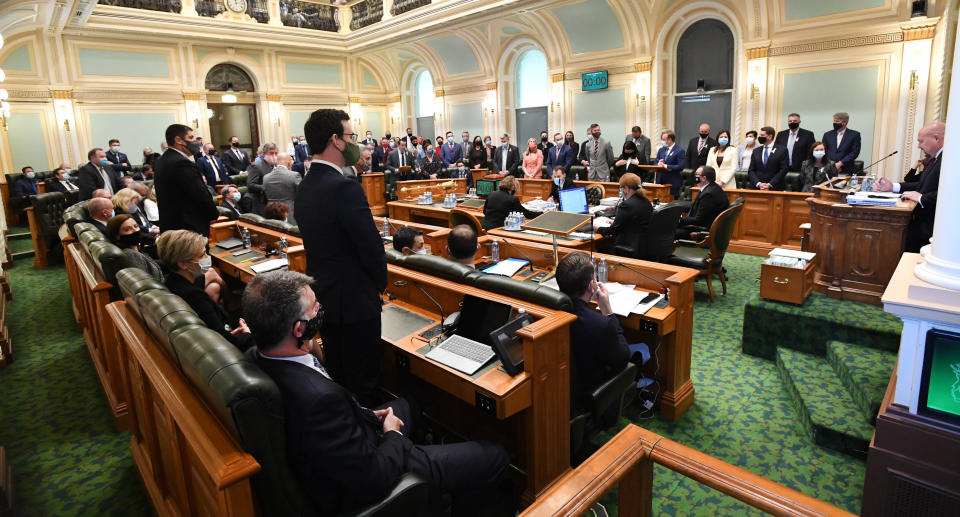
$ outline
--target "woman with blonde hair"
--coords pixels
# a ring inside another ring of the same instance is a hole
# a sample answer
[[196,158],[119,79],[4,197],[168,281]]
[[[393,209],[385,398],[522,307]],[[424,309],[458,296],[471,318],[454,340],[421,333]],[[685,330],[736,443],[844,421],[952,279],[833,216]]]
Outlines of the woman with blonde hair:
[[543,155],[537,146],[537,141],[533,138],[528,139],[528,147],[523,156],[522,162],[522,166],[525,178],[530,179],[538,179],[542,178]]

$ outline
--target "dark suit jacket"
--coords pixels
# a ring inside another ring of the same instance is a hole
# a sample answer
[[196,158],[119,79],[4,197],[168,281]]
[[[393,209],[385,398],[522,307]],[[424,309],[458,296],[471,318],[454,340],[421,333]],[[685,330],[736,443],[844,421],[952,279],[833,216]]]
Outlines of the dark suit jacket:
[[580,148],[581,148],[580,144],[575,141],[571,141],[568,145],[571,150],[571,155],[575,163],[573,164],[579,165],[582,160],[580,157]]
[[551,190],[550,197],[553,197],[554,202],[559,203],[559,190],[568,190],[576,187],[573,179],[568,176],[565,180],[561,188],[557,187],[556,183],[551,184]]
[[[381,146],[377,145],[372,153],[372,170],[378,172],[383,172],[385,169],[387,158],[391,150],[389,147],[385,149]],[[439,156],[439,149],[438,151],[437,150]]]
[[93,225],[106,237],[106,224],[105,224],[90,217],[86,217],[85,221]]
[[116,170],[124,173],[129,172],[133,169],[132,168],[129,162],[127,155],[121,152],[117,153],[107,150],[105,154],[108,160],[114,164],[113,167]]
[[[399,149],[396,149],[387,156],[386,168],[395,173],[400,166],[400,153]],[[416,167],[416,162],[414,156],[408,150],[404,154],[404,166]],[[391,180],[396,181],[396,175],[394,174]]]
[[257,203],[254,212],[262,215],[267,200],[263,188],[263,178],[273,170],[273,166],[269,165],[266,161],[261,160],[251,164],[247,169],[247,183],[248,191]]
[[236,327],[237,320],[229,315],[218,303],[214,302],[204,290],[202,276],[192,283],[177,273],[172,273],[167,276],[165,284],[170,291],[180,297],[193,309],[208,328],[219,333],[226,339],[242,350],[255,346],[255,341],[251,334],[242,333],[234,335],[229,332]]
[[639,252],[641,246],[647,235],[648,227],[653,211],[652,203],[638,191],[638,192],[620,204],[618,208],[612,224],[608,227],[599,229],[598,233],[605,236],[616,235],[615,245],[627,247],[635,252]]
[[396,431],[380,435],[382,427],[377,417],[368,409],[361,407],[347,390],[308,366],[290,361],[265,358],[258,356],[257,363],[276,383],[281,392],[285,419],[287,454],[296,479],[300,482],[303,492],[310,495],[313,504],[320,515],[334,515],[372,503],[383,498],[405,470],[406,460],[414,444]]
[[230,217],[231,220],[237,220],[242,213],[238,207],[228,202],[224,202],[220,205],[230,211],[232,215]]
[[716,139],[708,137],[702,151],[698,151],[700,137],[699,136],[690,139],[685,155],[686,159],[685,168],[695,170],[700,166],[705,165],[709,149],[717,145]]
[[464,161],[462,146],[454,142],[452,150],[448,142],[445,142],[438,150],[442,161],[445,168],[454,167],[456,164]]
[[155,152],[149,155],[145,155],[143,163],[151,165],[152,167],[155,166],[157,160],[159,159],[160,155],[160,154]]
[[[568,172],[571,165],[573,165],[574,156],[571,147],[564,145],[554,146],[546,151],[544,160],[544,164],[547,168],[548,175],[552,175],[553,169],[557,166],[562,166]],[[557,154],[559,150],[559,157]]]
[[[520,163],[520,156],[518,148],[514,145],[510,145],[507,154],[506,169],[511,176],[518,176],[518,172]],[[503,160],[502,158],[504,150],[502,145],[495,148],[494,157],[494,171],[491,172],[499,173],[503,171]],[[522,171],[519,172],[519,177],[522,177]]]
[[532,218],[541,214],[538,212],[533,212],[524,208],[517,197],[505,191],[497,190],[488,196],[484,205],[484,218],[482,222],[482,227],[486,230],[502,227],[507,215],[513,212],[522,212],[528,218]]
[[[89,162],[79,168],[77,182],[79,189],[78,201],[87,200],[91,198],[94,190],[105,188],[103,177],[95,166]],[[116,173],[110,165],[104,167],[107,177],[111,178],[114,193],[119,189],[117,184],[119,179]]]
[[[231,183],[229,172],[222,161],[219,156],[211,156],[207,155],[198,160],[198,164],[203,172],[204,177],[207,184],[212,187],[216,185],[226,185]],[[217,175],[211,162],[215,162],[220,175]]]
[[574,299],[573,304],[577,320],[571,324],[571,346],[573,357],[573,371],[577,388],[576,395],[580,402],[592,391],[616,372],[621,370],[626,366],[631,354],[625,337],[616,315],[605,316],[580,299]]
[[926,244],[932,236],[937,202],[940,170],[943,157],[942,152],[941,155],[930,163],[923,172],[918,182],[900,182],[900,192],[916,191],[922,194],[919,204],[915,207],[907,233],[907,245],[905,251],[912,252],[919,252],[920,247]]
[[[49,187],[48,191],[53,192],[60,192],[64,193],[68,192],[67,187],[63,185],[60,181],[56,180],[56,178],[54,178],[48,182]],[[77,184],[71,180],[67,180],[76,187],[79,188]]]
[[303,162],[310,156],[308,150],[306,143],[301,144],[297,144],[294,148],[295,152],[294,161],[301,163]]
[[659,148],[658,152],[653,164],[658,164],[660,160],[664,161],[665,166],[669,168],[670,172],[661,172],[656,179],[661,184],[671,184],[671,192],[674,198],[678,198],[680,189],[682,184],[682,180],[680,173],[684,167],[686,154],[683,149],[675,143],[672,149],[663,147]]
[[387,279],[385,251],[360,182],[344,177],[341,171],[320,162],[312,162],[310,170],[298,187],[294,205],[295,217],[302,235],[307,258],[306,272],[316,280],[315,289],[318,301],[324,306],[326,321],[333,325],[356,323],[380,317],[380,294],[386,289]]
[[692,204],[688,215],[681,217],[679,224],[681,226],[691,226],[700,227],[708,229],[719,214],[729,207],[729,203],[728,199],[721,186],[714,182],[711,182],[701,190]]
[[753,151],[750,166],[748,173],[749,179],[749,188],[757,189],[757,182],[770,183],[773,190],[784,190],[785,184],[785,179],[788,167],[788,154],[785,147],[774,144],[768,156],[768,160],[766,165],[763,164],[763,158],[764,146],[756,147]]
[[841,173],[851,172],[850,168],[859,155],[861,148],[861,136],[859,132],[848,128],[845,131],[839,149],[837,146],[837,130],[826,131],[821,140],[824,144],[827,158],[836,162],[842,162],[844,170]]
[[[801,170],[803,162],[810,158],[810,152],[816,137],[811,131],[799,127],[793,150],[792,159],[788,164],[788,171],[797,172]],[[790,130],[788,129],[778,133],[775,139],[775,144],[786,148],[788,143]]]
[[223,153],[222,160],[228,171],[231,176],[241,174],[250,166],[250,159],[248,155],[241,150],[239,159],[235,154],[236,150],[231,148]]
[[158,161],[155,176],[155,187],[160,217],[159,224],[161,232],[178,229],[187,229],[208,237],[210,223],[218,218],[218,212],[205,183],[200,168],[173,148],[169,148]]
[[14,185],[14,195],[18,196],[27,197],[31,195],[37,195],[38,191],[37,182],[24,176],[18,178]]
[[649,163],[651,156],[651,146],[650,139],[645,135],[641,134],[640,138],[635,142],[631,133],[625,136],[625,143],[629,141],[633,141],[637,147],[638,156],[640,160],[640,163],[645,165]]

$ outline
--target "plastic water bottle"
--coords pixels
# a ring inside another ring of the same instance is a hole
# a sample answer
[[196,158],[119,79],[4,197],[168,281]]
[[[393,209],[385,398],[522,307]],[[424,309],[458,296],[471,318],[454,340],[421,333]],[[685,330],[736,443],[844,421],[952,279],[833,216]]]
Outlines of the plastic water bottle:
[[243,247],[248,250],[251,246],[251,237],[249,231],[246,227],[242,227],[241,232],[241,239],[243,243]]
[[388,220],[388,218],[384,217],[382,225],[381,234],[382,237],[388,237],[390,234],[390,228]]
[[499,262],[500,260],[499,243],[495,239],[491,244],[491,257],[494,262]]
[[601,258],[599,267],[598,272],[598,281],[601,283],[606,283],[608,280],[608,267],[607,262],[605,258]]
[[279,258],[286,259],[287,257],[286,249],[288,248],[288,243],[285,236],[281,236],[279,243]]

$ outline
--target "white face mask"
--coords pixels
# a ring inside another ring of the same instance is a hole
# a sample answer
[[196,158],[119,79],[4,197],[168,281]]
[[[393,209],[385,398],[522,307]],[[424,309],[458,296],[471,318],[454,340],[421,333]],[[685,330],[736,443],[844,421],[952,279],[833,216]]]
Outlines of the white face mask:
[[212,258],[208,255],[201,259],[197,262],[200,268],[200,272],[204,274],[211,269],[212,265]]
[[755,141],[754,137],[746,137],[745,140],[746,145],[753,145],[754,141]]
[[414,250],[414,254],[421,255],[426,255],[428,254],[428,250],[426,248],[422,248],[422,249],[415,251]]

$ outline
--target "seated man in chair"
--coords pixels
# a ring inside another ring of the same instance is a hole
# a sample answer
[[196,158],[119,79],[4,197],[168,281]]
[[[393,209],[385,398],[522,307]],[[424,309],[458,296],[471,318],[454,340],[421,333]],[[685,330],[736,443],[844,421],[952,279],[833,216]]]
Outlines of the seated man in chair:
[[720,185],[716,181],[716,170],[710,166],[701,166],[694,172],[700,189],[696,198],[693,202],[687,215],[681,217],[676,232],[676,239],[690,239],[692,233],[708,231],[716,217],[729,206],[728,198]]
[[337,515],[375,503],[387,494],[403,473],[414,472],[427,480],[430,488],[430,515],[446,515],[442,494],[452,495],[452,515],[500,515],[484,503],[501,499],[494,489],[508,463],[508,455],[501,445],[488,442],[466,442],[443,445],[417,446],[411,440],[418,414],[413,403],[405,399],[396,399],[374,410],[362,407],[350,392],[332,380],[321,363],[322,353],[313,340],[322,324],[323,312],[311,286],[313,280],[307,275],[290,271],[277,271],[256,276],[245,289],[242,300],[243,312],[259,347],[256,354],[257,363],[277,384],[282,395],[286,424],[288,459],[304,493],[309,495],[320,515]]
[[404,227],[397,230],[393,237],[393,246],[395,250],[400,252],[404,255],[423,254],[428,254],[424,244],[423,232],[418,229],[408,227]]
[[475,256],[476,252],[479,248],[477,233],[469,225],[458,225],[451,230],[447,238],[447,250],[452,260],[470,267],[475,267]]

